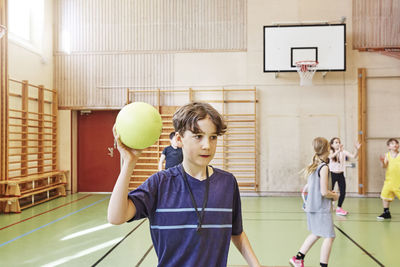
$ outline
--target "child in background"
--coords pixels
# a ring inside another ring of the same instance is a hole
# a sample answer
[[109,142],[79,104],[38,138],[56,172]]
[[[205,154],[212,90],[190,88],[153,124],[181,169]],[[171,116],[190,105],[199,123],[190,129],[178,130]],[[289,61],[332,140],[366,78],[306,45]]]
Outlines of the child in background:
[[330,141],[329,169],[330,169],[332,181],[332,191],[334,188],[337,181],[339,188],[340,194],[336,210],[337,215],[345,216],[349,213],[342,208],[346,193],[346,182],[344,174],[345,169],[345,165],[347,158],[356,158],[358,155],[358,151],[361,145],[358,143],[355,144],[356,151],[353,154],[343,149],[343,145],[338,137],[333,137]]
[[311,164],[304,169],[304,176],[308,177],[307,188],[308,193],[307,197],[305,210],[307,215],[308,228],[311,233],[305,240],[296,256],[293,256],[289,261],[292,266],[297,267],[304,267],[304,258],[306,254],[319,238],[323,237],[324,239],[321,249],[320,256],[320,267],[327,267],[331,249],[335,236],[331,211],[332,200],[338,200],[338,194],[329,190],[329,169],[327,163],[330,149],[329,142],[324,138],[318,137],[313,140],[313,146],[315,153]]
[[391,215],[389,209],[390,202],[393,201],[395,196],[400,200],[400,164],[399,145],[399,141],[394,138],[390,138],[386,143],[388,147],[388,151],[385,156],[381,156],[380,159],[383,168],[386,168],[385,181],[381,193],[381,197],[383,204],[384,212],[376,218],[381,221],[386,220],[391,220]]
[[170,142],[170,146],[165,147],[162,152],[158,166],[159,171],[163,170],[163,163],[165,159],[165,169],[167,169],[176,165],[180,164],[183,160],[182,148],[179,148],[176,142],[175,132],[171,132],[169,136]]
[[131,174],[142,151],[130,149],[123,145],[117,135],[116,138],[119,151],[123,160],[123,164],[111,196],[108,209],[108,221],[113,224],[120,224],[144,218],[149,218],[151,236],[158,259],[158,266],[226,266],[229,249],[231,240],[250,266],[260,266],[242,226],[241,202],[237,181],[232,174],[208,165],[215,155],[217,144],[217,137],[225,133],[226,125],[221,115],[211,105],[204,103],[194,102],[183,106],[176,111],[173,117],[173,123],[176,133],[177,145],[183,148],[183,162],[177,166],[155,173],[134,191],[127,193]]

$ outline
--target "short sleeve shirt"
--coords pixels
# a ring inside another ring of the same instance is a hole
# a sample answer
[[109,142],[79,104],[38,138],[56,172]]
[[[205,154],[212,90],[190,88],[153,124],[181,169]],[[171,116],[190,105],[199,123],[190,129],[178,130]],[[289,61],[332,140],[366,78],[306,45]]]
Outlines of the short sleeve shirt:
[[167,146],[169,147],[165,147],[162,153],[163,154],[164,154],[166,158],[165,169],[167,169],[182,163],[183,159],[183,155],[182,150],[181,148],[176,148],[176,149],[171,146]]
[[[150,230],[153,243],[159,262],[159,266],[226,266],[231,236],[243,233],[240,196],[237,182],[234,176],[230,173],[214,168],[213,174],[209,177],[210,181],[207,207],[206,205],[201,231],[197,233],[198,218],[192,203],[189,192],[182,175],[182,164],[160,172],[151,176],[140,186],[135,190],[129,193],[129,197],[133,202],[137,211],[135,217],[130,221],[148,217],[150,224]],[[199,180],[187,175],[189,185],[193,193],[198,208],[201,209],[205,195],[206,181]]]

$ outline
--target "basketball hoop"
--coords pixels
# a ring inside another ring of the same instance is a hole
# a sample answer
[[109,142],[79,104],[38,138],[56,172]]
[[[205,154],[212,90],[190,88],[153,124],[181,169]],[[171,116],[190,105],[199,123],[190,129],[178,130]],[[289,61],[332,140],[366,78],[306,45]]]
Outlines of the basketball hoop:
[[312,79],[314,75],[318,65],[318,63],[317,61],[313,61],[309,60],[311,61],[299,61],[295,63],[298,74],[299,72],[300,80],[300,86],[308,86],[312,85]]

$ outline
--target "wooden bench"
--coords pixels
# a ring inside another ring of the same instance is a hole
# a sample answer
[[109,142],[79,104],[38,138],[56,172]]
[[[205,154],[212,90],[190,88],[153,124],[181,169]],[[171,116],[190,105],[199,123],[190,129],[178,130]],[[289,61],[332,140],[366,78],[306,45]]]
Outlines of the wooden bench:
[[54,171],[45,173],[32,175],[24,177],[12,179],[4,181],[0,181],[0,185],[6,185],[5,194],[0,196],[0,212],[8,213],[12,212],[16,213],[20,213],[22,209],[30,207],[61,196],[66,196],[65,186],[67,183],[65,171]]
[[30,175],[25,177],[10,179],[11,180],[0,181],[0,184],[6,185],[5,194],[3,195],[7,197],[12,196],[16,196],[18,197],[24,194],[38,190],[46,188],[50,186],[61,184],[67,184],[66,175],[66,171],[54,171],[52,172],[46,172],[46,173]]
[[61,196],[66,196],[65,184],[60,184],[38,190],[27,193],[22,195],[18,197],[0,197],[0,209],[5,213],[20,213],[22,209],[28,208],[35,205],[48,201]]

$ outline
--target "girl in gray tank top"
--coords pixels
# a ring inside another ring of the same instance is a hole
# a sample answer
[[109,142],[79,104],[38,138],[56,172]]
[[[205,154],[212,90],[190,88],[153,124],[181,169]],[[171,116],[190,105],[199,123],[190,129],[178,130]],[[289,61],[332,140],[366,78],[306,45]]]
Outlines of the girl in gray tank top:
[[318,239],[322,237],[324,238],[320,256],[320,266],[324,267],[328,266],[328,262],[331,249],[335,236],[331,212],[332,200],[338,200],[338,195],[336,192],[329,190],[330,181],[329,180],[329,169],[327,164],[329,153],[329,142],[324,138],[318,137],[313,140],[313,147],[315,152],[312,163],[304,169],[304,176],[308,178],[308,195],[305,209],[307,216],[308,229],[312,233],[307,236],[298,253],[289,260],[290,264],[295,267],[304,267],[304,257]]

